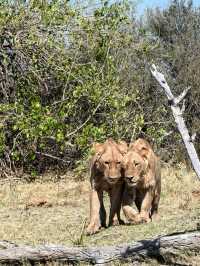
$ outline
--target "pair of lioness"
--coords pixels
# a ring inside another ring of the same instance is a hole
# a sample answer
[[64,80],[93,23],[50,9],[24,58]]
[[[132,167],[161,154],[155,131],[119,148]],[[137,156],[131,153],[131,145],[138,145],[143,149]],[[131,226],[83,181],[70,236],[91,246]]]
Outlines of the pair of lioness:
[[[131,223],[149,222],[153,216],[157,213],[160,196],[161,186],[161,178],[159,161],[148,142],[143,139],[139,139],[129,145],[128,149],[126,142],[121,141],[117,143],[112,139],[108,139],[105,143],[101,144],[96,143],[93,148],[95,152],[94,156],[92,157],[90,170],[91,172],[90,216],[90,221],[87,230],[87,234],[93,234],[99,231],[100,227],[106,227],[106,213],[103,201],[103,191],[108,192],[110,199],[110,205],[109,226],[116,224],[124,224],[120,217],[120,213],[121,205],[127,220]],[[138,209],[138,212],[131,207],[134,201]]]

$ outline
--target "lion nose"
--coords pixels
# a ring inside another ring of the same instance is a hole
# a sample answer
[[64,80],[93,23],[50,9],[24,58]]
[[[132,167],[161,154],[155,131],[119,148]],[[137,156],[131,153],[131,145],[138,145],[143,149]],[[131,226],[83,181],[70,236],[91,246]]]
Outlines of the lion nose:
[[126,177],[127,180],[132,183],[136,183],[137,182],[137,178],[133,176],[130,176]]
[[133,177],[131,176],[132,177],[127,177],[125,178],[129,181],[132,181]]

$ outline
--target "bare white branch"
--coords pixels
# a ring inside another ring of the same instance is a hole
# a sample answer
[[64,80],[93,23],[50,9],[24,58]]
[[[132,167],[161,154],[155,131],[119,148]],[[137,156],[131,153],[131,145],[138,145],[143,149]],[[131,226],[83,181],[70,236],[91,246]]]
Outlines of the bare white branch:
[[152,74],[161,86],[165,91],[166,95],[168,99],[169,100],[174,102],[175,99],[170,89],[170,88],[167,83],[163,74],[159,72],[154,64],[153,64],[151,68],[151,70],[150,68]]
[[182,115],[185,111],[185,100],[183,100],[183,103],[181,109],[181,110]]
[[176,99],[173,95],[170,88],[167,83],[163,74],[157,71],[156,65],[152,65],[151,69],[150,69],[152,74],[164,90],[164,92],[167,97],[170,101],[172,101],[171,107],[174,118],[183,141],[194,169],[200,181],[200,162],[197,153],[193,144],[192,139],[190,136],[184,120],[182,115],[185,108],[183,102],[182,111],[178,105],[178,104],[186,95],[190,88],[185,89]]
[[191,140],[194,142],[196,138],[196,133],[194,133],[193,135],[192,133]]
[[188,92],[191,88],[192,87],[189,87],[183,91],[179,96],[175,98],[174,103],[175,101],[175,105],[177,105],[184,99]]

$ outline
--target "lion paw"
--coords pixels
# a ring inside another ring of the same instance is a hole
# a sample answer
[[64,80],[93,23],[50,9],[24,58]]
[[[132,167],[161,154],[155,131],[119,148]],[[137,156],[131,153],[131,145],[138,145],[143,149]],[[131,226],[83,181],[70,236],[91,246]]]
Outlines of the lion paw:
[[150,223],[151,221],[151,219],[148,214],[143,215],[145,214],[141,215],[143,214],[139,214],[138,217],[138,223]]
[[124,220],[120,219],[118,221],[119,226],[120,225],[125,225],[125,224]]
[[109,226],[113,226],[112,225],[114,226],[123,225],[126,223],[121,219],[117,219],[117,217],[115,220],[115,217],[111,223],[109,223]]
[[99,232],[101,226],[98,224],[94,223],[90,223],[87,228],[86,230],[86,234],[89,235],[95,234],[95,233]]
[[146,216],[138,214],[136,215],[135,215],[133,219],[129,219],[128,222],[128,224],[136,225],[138,224],[147,223],[151,222],[151,220],[148,216],[144,215]]

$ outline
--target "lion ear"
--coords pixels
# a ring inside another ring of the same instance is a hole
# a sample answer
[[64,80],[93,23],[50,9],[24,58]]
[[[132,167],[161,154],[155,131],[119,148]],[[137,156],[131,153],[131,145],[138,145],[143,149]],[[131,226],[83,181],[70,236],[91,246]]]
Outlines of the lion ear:
[[103,153],[104,149],[104,145],[100,143],[93,143],[92,148],[92,149],[94,152],[95,153],[99,154]]
[[129,146],[129,150],[133,150],[137,152],[143,159],[147,159],[149,154],[149,149],[143,145],[137,145],[133,142],[134,143],[130,143]]
[[92,146],[91,151],[91,155],[93,155],[90,162],[90,171],[92,175],[92,169],[95,167],[96,163],[99,159],[103,153],[104,149],[104,145],[99,143],[93,143]]
[[128,146],[126,142],[124,141],[120,141],[119,140],[118,145],[120,151],[123,155],[127,153],[128,149]]
[[142,147],[139,152],[139,154],[144,158],[142,159],[146,159],[147,160],[149,152],[147,148],[143,147]]

